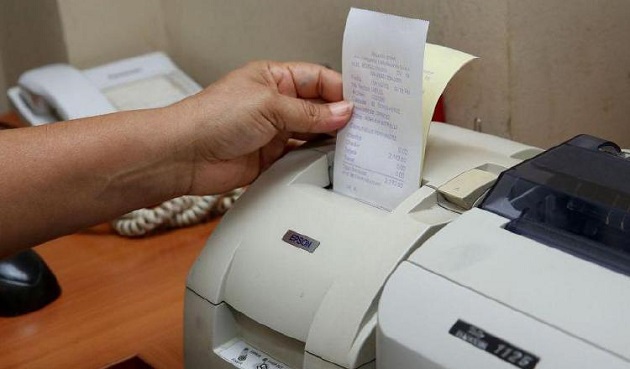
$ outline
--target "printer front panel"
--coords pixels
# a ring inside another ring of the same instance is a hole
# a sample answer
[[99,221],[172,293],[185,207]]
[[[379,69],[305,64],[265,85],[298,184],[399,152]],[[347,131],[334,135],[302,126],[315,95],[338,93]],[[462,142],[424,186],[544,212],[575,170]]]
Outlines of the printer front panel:
[[[225,303],[232,309],[280,334],[306,344],[306,350],[327,362],[350,368],[361,364],[350,352],[357,353],[355,339],[372,312],[370,311],[387,277],[435,224],[427,225],[408,214],[387,212],[338,194],[324,187],[328,182],[328,156],[326,152],[307,149],[290,153],[267,172],[247,191],[214,232],[192,270],[188,283],[189,289],[214,305]],[[298,247],[283,239],[289,230],[318,242],[317,248]],[[419,202],[435,193],[433,189],[422,188],[415,195]]]
[[[394,269],[408,254],[431,227],[418,221],[406,214],[401,216],[378,209],[324,189],[301,184],[293,184],[285,187],[268,210],[274,216],[261,219],[255,230],[251,225],[247,229],[254,236],[243,240],[235,254],[226,277],[224,300],[237,311],[287,336],[305,342],[308,351],[325,359],[346,367],[352,366],[348,353],[373,303],[387,278]],[[312,252],[283,240],[288,230],[320,243]],[[305,210],[297,216],[293,210],[297,203]],[[427,196],[434,192],[423,189]]]
[[630,336],[622,327],[630,327],[630,316],[627,312],[627,303],[630,299],[630,278],[598,265],[508,231],[504,227],[510,220],[480,209],[472,209],[445,227],[408,258],[410,262],[523,313],[593,344],[605,348],[626,359],[630,359]]
[[467,369],[472,368],[495,369],[591,369],[596,368],[617,369],[628,368],[630,363],[605,349],[531,316],[447,278],[409,262],[403,262],[386,284],[379,306],[379,324],[377,336],[377,368],[416,369]]

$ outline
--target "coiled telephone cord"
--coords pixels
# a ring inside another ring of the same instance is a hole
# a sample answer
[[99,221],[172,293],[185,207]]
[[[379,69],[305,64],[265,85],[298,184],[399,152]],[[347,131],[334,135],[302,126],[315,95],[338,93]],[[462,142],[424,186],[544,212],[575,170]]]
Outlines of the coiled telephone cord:
[[113,221],[111,225],[118,234],[129,237],[140,237],[158,229],[184,227],[194,225],[202,222],[212,217],[221,215],[231,208],[233,204],[244,191],[244,189],[238,189],[222,195],[194,196],[184,196],[172,199],[161,204],[153,208],[144,208],[133,211]]

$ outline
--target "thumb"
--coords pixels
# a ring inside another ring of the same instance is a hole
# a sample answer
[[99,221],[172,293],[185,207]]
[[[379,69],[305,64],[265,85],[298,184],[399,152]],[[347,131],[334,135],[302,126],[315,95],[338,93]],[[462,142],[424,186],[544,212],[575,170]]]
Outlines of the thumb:
[[285,96],[276,103],[276,118],[281,121],[275,123],[282,126],[286,131],[304,133],[323,133],[335,131],[343,127],[349,120],[352,114],[353,104],[346,101],[341,101],[333,103],[321,104],[298,98]]

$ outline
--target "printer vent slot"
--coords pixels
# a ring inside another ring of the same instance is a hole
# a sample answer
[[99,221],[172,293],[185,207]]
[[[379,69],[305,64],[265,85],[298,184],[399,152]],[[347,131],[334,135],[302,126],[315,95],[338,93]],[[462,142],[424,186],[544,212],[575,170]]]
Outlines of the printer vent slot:
[[233,314],[236,326],[237,335],[241,337],[244,341],[261,350],[292,368],[301,368],[303,364],[305,348],[305,344],[302,342],[284,335],[264,325],[257,322],[245,315],[230,307],[230,310]]

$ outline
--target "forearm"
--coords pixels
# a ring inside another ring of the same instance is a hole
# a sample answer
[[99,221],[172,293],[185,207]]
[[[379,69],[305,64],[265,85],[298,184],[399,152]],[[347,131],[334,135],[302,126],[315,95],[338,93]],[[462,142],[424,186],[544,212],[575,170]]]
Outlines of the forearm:
[[135,209],[152,205],[183,194],[209,194],[227,191],[248,184],[283,154],[287,139],[296,133],[301,136],[335,131],[342,128],[351,118],[352,104],[342,101],[342,78],[337,72],[313,64],[256,62],[229,74],[200,93],[167,108],[121,113],[31,128],[0,131],[0,256],[109,220]]
[[126,212],[184,194],[190,185],[191,155],[185,133],[187,129],[179,125],[177,107],[121,113],[25,129],[8,130],[0,132],[0,247],[0,256],[114,218]]

